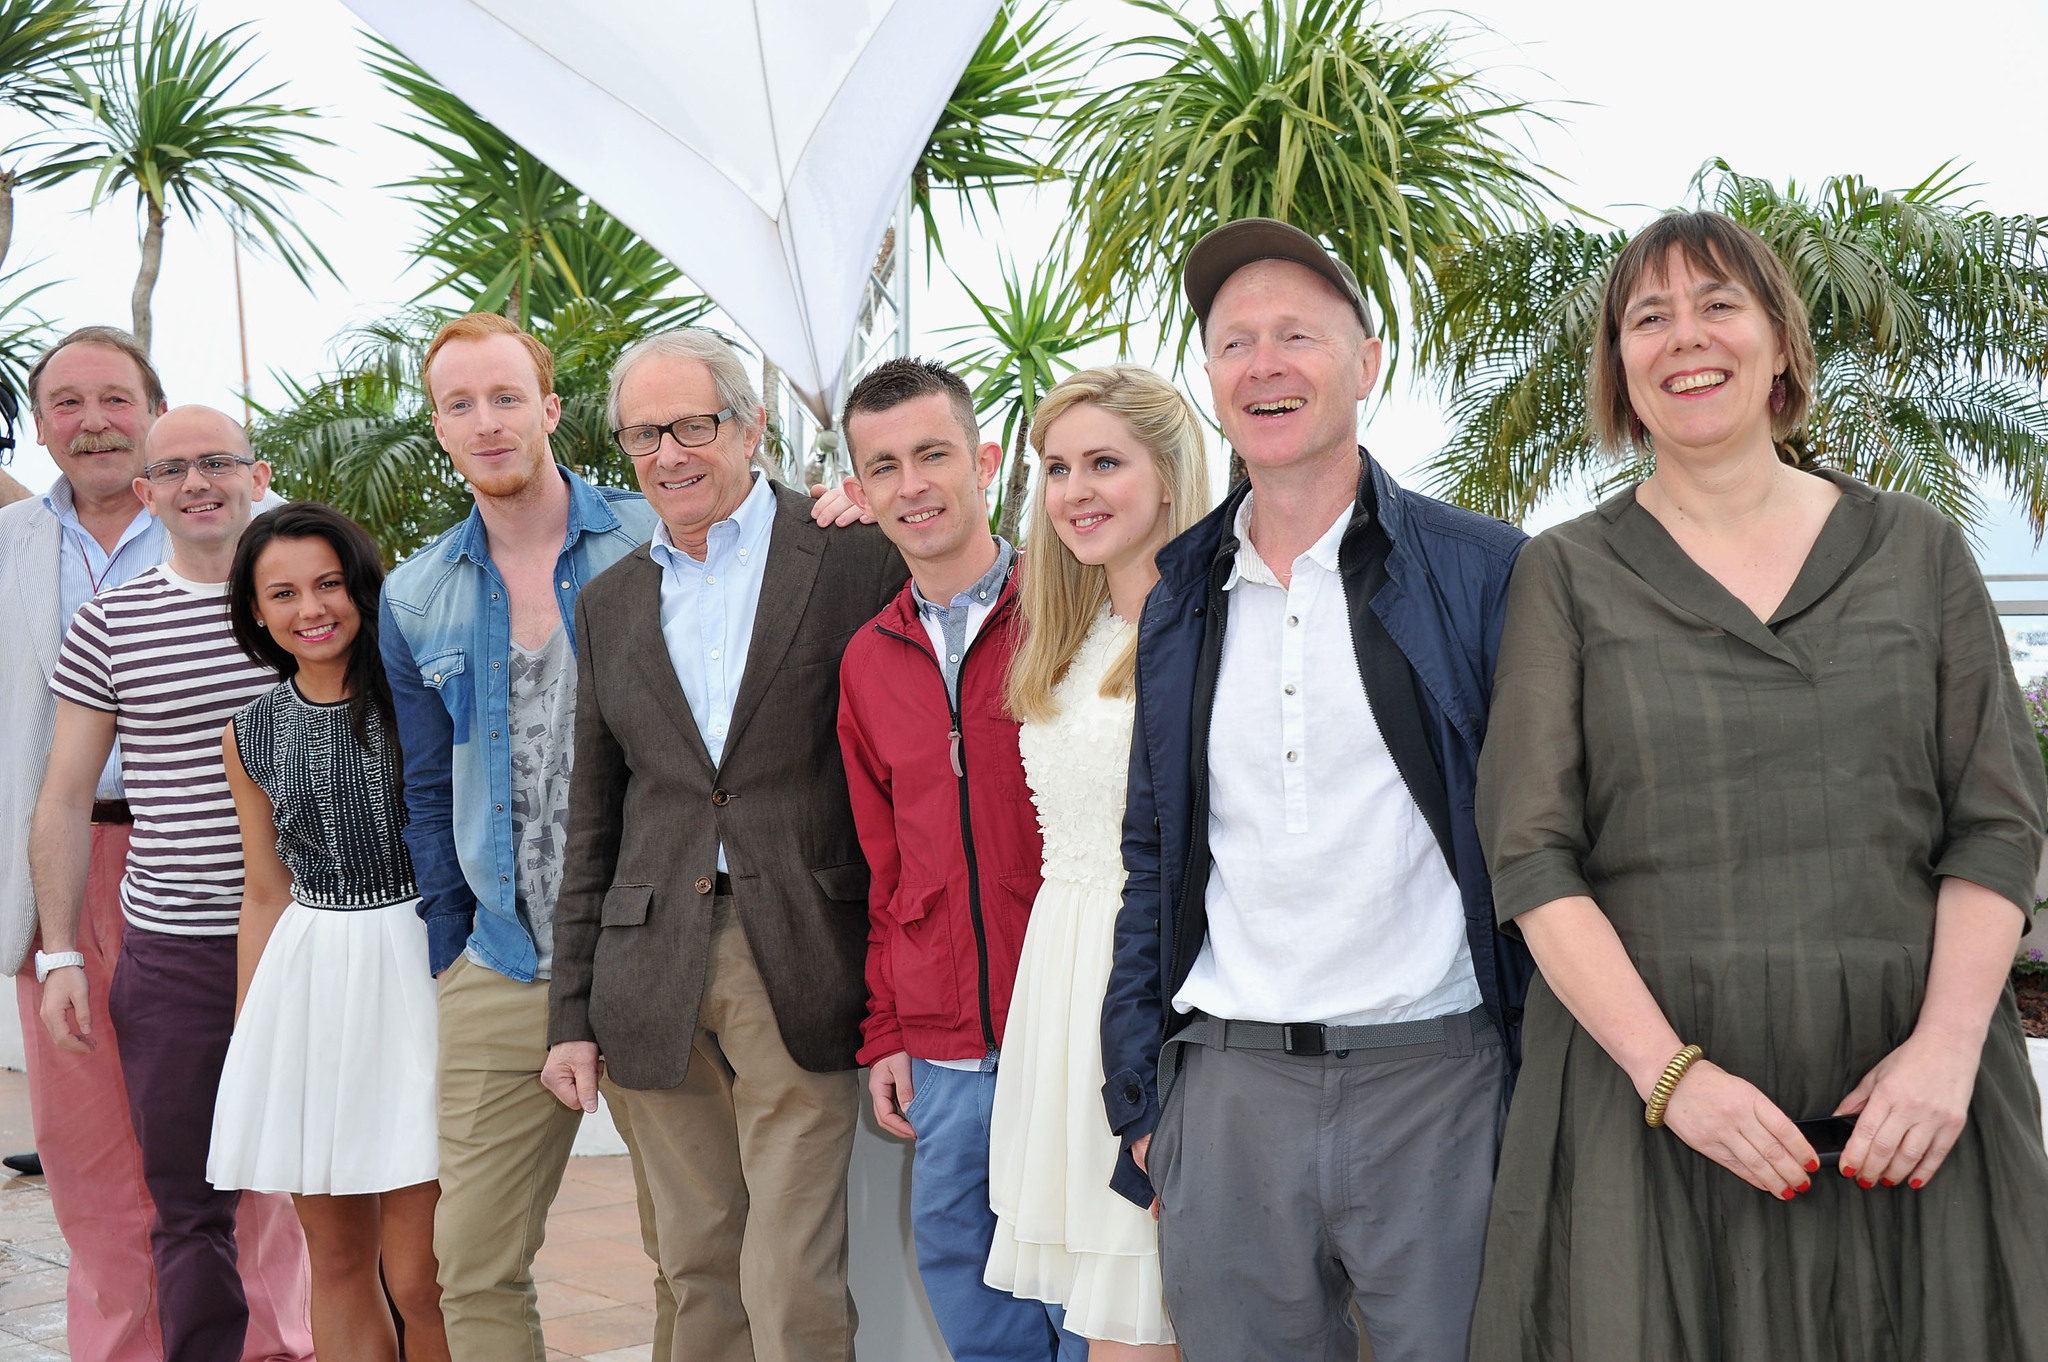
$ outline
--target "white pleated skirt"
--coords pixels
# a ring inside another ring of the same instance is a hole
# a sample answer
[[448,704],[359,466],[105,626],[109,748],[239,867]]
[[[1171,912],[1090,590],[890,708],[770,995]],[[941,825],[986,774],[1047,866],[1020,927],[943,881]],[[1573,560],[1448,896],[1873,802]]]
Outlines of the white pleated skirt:
[[1122,1145],[1109,1129],[1102,1101],[1100,1015],[1112,960],[1115,919],[1122,897],[1114,890],[1046,877],[1030,916],[1005,1032],[992,1115],[990,1167],[991,1207],[998,1220],[983,1280],[995,1289],[1064,1306],[1066,1328],[1084,1338],[1131,1344],[1169,1344],[1176,1340],[1164,1306],[1156,1226],[1149,1213],[1109,1188]]
[[208,1162],[208,1180],[215,1188],[349,1196],[389,1191],[433,1180],[439,1175],[436,1099],[437,989],[428,967],[428,937],[413,900],[380,908],[352,911],[317,910],[294,901],[280,918],[259,961],[229,1048],[217,1097]]

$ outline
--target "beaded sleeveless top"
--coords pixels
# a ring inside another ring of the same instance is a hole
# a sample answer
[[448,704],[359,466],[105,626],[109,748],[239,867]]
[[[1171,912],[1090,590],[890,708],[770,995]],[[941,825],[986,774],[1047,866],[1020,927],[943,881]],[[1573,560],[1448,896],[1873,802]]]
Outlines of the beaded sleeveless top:
[[305,700],[288,678],[239,711],[233,721],[237,748],[246,772],[273,802],[278,854],[293,876],[293,897],[308,908],[363,911],[418,897],[412,861],[401,833],[409,820],[399,786],[398,752],[375,708],[368,713],[369,748],[356,740],[348,702],[318,704]]

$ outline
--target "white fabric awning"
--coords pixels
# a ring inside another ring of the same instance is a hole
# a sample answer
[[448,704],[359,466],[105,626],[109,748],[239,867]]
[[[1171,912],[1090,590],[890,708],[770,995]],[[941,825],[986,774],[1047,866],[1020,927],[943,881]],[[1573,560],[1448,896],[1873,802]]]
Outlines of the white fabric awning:
[[441,82],[663,252],[778,364],[814,414],[829,425],[865,284],[893,208],[968,58],[996,12],[1000,0],[344,0],[365,21]]

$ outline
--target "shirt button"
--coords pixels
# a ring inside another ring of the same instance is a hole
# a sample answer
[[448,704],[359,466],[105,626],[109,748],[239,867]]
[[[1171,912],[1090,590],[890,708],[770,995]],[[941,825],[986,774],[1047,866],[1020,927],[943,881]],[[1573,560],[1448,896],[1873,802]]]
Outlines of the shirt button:
[[717,789],[712,793],[711,802],[718,807],[724,807],[729,803],[731,798],[730,794],[722,789]]
[[1291,750],[1286,753],[1286,760],[1291,763],[1298,761],[1299,755],[1298,751]]
[[504,807],[502,804],[498,804],[494,806],[496,812],[504,812]]
[[509,876],[501,875],[501,883],[509,882]]
[[1290,615],[1286,617],[1286,622],[1289,627],[1296,627],[1299,623],[1299,619],[1297,615]]
[[502,664],[494,661],[493,665],[494,669],[501,669]]
[[1293,684],[1287,684],[1283,689],[1286,696],[1294,696],[1297,692],[1297,687]]
[[948,656],[950,661],[957,664],[960,660],[959,654],[952,654]]
[[701,877],[696,880],[694,887],[699,894],[709,894],[713,887],[713,881],[708,877]]
[[496,601],[500,599],[499,593],[494,592],[492,596],[492,600]]
[[499,732],[494,730],[490,735],[494,740],[499,738]]
[[707,585],[715,585],[717,580],[715,576],[707,575],[705,580]]
[[717,649],[712,649],[709,655],[712,660],[718,660],[722,653]]
[[1142,1098],[1142,1090],[1136,1084],[1127,1084],[1124,1088],[1122,1094],[1126,1103],[1137,1104]]
[[570,581],[564,579],[560,584],[561,590],[566,590],[570,589],[571,585]]
[[443,678],[442,674],[436,673],[433,678],[434,683],[438,685],[442,682]]

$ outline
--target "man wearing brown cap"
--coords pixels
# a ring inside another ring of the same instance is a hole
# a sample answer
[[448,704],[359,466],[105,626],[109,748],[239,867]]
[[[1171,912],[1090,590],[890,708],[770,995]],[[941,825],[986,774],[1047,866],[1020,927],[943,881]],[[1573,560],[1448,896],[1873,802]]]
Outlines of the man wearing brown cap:
[[1220,226],[1191,251],[1183,279],[1200,327],[1216,415],[1250,479],[1200,524],[1167,546],[1139,625],[1137,718],[1123,842],[1128,876],[1102,1025],[1108,1120],[1157,1191],[1167,1303],[1188,1362],[1260,1358],[1329,1362],[1358,1356],[1354,1306],[1379,1362],[1455,1362],[1464,1355],[1529,957],[1495,930],[1489,883],[1473,819],[1474,786],[1509,573],[1525,537],[1508,525],[1401,489],[1356,440],[1357,411],[1381,372],[1371,311],[1351,271],[1304,232],[1269,219]]

